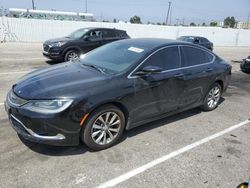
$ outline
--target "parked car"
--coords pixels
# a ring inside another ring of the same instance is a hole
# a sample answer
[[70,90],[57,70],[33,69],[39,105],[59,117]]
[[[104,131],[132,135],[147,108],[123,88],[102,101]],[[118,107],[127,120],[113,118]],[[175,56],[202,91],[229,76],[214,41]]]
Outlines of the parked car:
[[179,41],[162,39],[128,39],[114,42],[98,48],[82,56],[80,61],[63,63],[29,73],[14,85],[7,95],[5,107],[12,125],[18,134],[31,141],[55,145],[77,145],[81,139],[89,147],[95,150],[105,149],[115,144],[121,136],[124,131],[152,121],[200,106],[206,111],[214,110],[218,105],[222,94],[228,86],[231,73],[231,66],[209,50],[199,46]]
[[48,40],[43,43],[43,55],[51,59],[59,61],[67,61],[74,60],[79,58],[80,54],[84,54],[98,47],[103,45],[117,40],[126,39],[130,38],[126,32],[126,31],[122,30],[105,28],[83,28],[77,30],[69,35],[65,37]]
[[243,59],[242,63],[240,65],[241,70],[246,73],[250,73],[250,56],[246,57],[248,58]]
[[213,43],[208,40],[207,38],[198,36],[182,36],[176,39],[178,40],[188,42],[195,44],[197,44],[205,47],[211,50],[212,52],[213,50]]

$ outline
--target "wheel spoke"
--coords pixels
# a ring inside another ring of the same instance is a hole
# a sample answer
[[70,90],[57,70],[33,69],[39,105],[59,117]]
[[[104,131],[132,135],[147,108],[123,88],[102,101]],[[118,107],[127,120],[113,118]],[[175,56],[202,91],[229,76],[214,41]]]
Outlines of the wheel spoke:
[[111,128],[109,128],[109,131],[116,132],[118,132],[118,127],[117,129]]
[[108,133],[104,132],[103,144],[107,144],[107,134]]
[[92,138],[96,137],[101,131],[102,130],[98,130],[98,131],[92,133]]
[[99,120],[104,124],[105,124],[105,122],[102,116],[99,116],[98,119]]
[[115,125],[120,124],[120,120],[118,118],[118,120],[111,124],[110,125],[110,126],[114,126]]
[[104,136],[105,132],[102,132],[100,136],[96,139],[96,142],[99,143]]
[[211,107],[212,107],[213,100],[211,100],[208,102],[208,106]]
[[114,121],[118,116],[115,114],[114,113],[109,123],[112,124]]
[[115,138],[114,137],[112,133],[108,130],[107,132],[109,136],[111,141]]
[[99,125],[95,124],[93,126],[94,129],[101,129],[103,128]]
[[109,118],[111,113],[109,112],[107,112],[106,116],[105,123],[108,123]]

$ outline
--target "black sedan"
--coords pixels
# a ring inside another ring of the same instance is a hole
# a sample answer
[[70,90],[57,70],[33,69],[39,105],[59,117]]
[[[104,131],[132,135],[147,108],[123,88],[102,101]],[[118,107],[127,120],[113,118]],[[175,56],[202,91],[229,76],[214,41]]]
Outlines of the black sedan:
[[212,52],[202,47],[188,43],[171,40],[159,39],[128,39],[107,44],[84,55],[79,62],[69,62],[38,70],[23,77],[8,93],[5,105],[11,124],[18,134],[31,141],[57,145],[75,145],[82,141],[89,147],[95,150],[105,149],[115,144],[124,131],[149,122],[193,108],[201,106],[206,112],[215,109],[218,105],[222,94],[226,89],[229,83],[231,72],[231,66]]
[[250,56],[246,57],[248,58],[243,59],[242,63],[240,65],[241,70],[246,73],[250,73]]
[[178,40],[188,42],[195,44],[197,44],[207,48],[212,51],[213,51],[213,43],[206,38],[205,37],[195,36],[182,36],[176,39]]
[[108,43],[119,40],[131,38],[127,35],[126,31],[122,30],[106,28],[83,28],[75,31],[69,35],[65,37],[53,39],[48,40],[43,43],[43,55],[53,60],[60,61],[67,61],[74,60],[79,58],[80,54],[84,54],[96,48]]

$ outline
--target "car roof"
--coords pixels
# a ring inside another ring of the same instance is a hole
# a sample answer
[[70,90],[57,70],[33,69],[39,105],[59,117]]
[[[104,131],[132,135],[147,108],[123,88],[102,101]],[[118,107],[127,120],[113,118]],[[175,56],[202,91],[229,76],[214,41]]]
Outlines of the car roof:
[[180,36],[180,37],[193,38],[204,38],[206,37],[198,36]]
[[81,28],[84,29],[93,30],[100,29],[113,30],[121,31],[125,31],[126,30],[122,30],[114,28],[110,28],[96,27],[87,27],[85,28]]
[[136,38],[132,39],[128,39],[117,41],[121,43],[126,43],[130,45],[134,45],[136,46],[145,48],[149,49],[153,49],[162,47],[170,45],[182,45],[197,46],[187,42],[176,40],[169,39],[157,38]]

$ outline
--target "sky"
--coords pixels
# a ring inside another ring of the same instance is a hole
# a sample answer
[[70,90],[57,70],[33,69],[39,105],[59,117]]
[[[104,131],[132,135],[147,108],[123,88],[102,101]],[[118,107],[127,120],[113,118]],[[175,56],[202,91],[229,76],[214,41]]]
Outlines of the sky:
[[[171,14],[171,24],[182,23],[188,24],[194,21],[196,24],[209,23],[212,19],[219,22],[224,20],[228,16],[234,16],[237,21],[247,21],[250,14],[250,0],[170,0],[172,9]],[[93,13],[96,20],[107,20],[111,21],[115,18],[118,20],[127,21],[135,15],[139,16],[143,23],[152,22],[158,22],[162,23],[166,21],[169,0],[87,0],[87,8],[88,12]],[[36,8],[48,10],[54,9],[62,11],[68,11],[85,12],[85,0],[34,0]],[[7,8],[32,8],[32,0],[0,0],[0,7]]]

